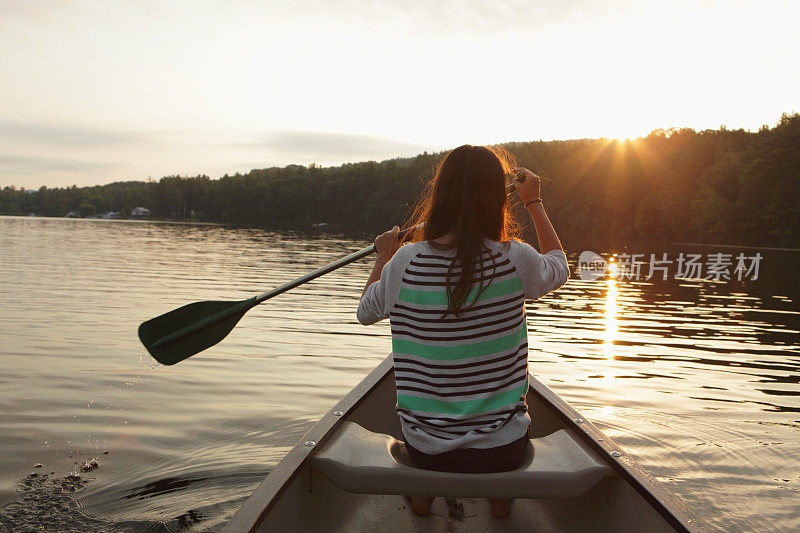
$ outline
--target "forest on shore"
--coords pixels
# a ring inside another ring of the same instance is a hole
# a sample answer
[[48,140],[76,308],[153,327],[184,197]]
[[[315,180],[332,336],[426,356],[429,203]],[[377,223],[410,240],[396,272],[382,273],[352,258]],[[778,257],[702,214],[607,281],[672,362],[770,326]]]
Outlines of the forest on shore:
[[[776,126],[753,132],[725,129],[698,131],[690,129],[655,130],[645,137],[626,141],[599,139],[507,143],[502,145],[516,157],[517,163],[553,180],[542,183],[542,196],[550,217],[562,238],[688,242],[789,247],[800,247],[800,114],[784,114]],[[434,166],[443,154],[424,154],[415,157],[347,164],[331,167],[293,165],[261,169],[212,179],[204,175],[192,177],[166,176],[157,181],[128,181],[93,187],[43,188],[33,191],[6,187],[0,191],[0,214],[61,216],[73,210],[85,215],[113,211],[128,215],[135,206],[147,207],[155,219],[206,221],[280,229],[307,229],[322,223],[339,232],[375,233],[407,220],[424,185],[432,177]]]

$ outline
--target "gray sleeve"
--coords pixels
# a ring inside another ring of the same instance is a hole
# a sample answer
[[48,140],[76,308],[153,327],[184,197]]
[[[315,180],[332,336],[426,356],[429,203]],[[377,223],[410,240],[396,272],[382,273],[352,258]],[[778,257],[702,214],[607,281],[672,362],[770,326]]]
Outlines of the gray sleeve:
[[511,246],[509,250],[509,257],[517,269],[523,283],[526,299],[538,299],[564,285],[569,277],[569,268],[565,253],[561,250],[551,250],[543,255],[529,244],[511,240]]
[[361,299],[356,313],[358,321],[364,325],[370,325],[388,317],[395,303],[400,290],[400,286],[403,274],[412,256],[412,245],[405,245],[400,248],[382,270],[380,279],[369,286]]

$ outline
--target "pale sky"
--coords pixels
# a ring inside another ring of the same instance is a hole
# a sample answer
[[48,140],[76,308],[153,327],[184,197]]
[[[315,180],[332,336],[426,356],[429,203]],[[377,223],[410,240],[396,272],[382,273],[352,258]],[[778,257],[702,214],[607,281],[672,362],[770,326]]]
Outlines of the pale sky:
[[510,1],[385,0],[289,1],[0,0],[0,186],[60,186],[96,184],[176,174],[217,176],[290,163],[327,165],[411,155],[471,143],[606,137],[637,137],[657,128],[680,127],[757,129],[763,124],[775,125],[782,112],[800,111],[800,70],[798,66],[800,1],[573,0]]

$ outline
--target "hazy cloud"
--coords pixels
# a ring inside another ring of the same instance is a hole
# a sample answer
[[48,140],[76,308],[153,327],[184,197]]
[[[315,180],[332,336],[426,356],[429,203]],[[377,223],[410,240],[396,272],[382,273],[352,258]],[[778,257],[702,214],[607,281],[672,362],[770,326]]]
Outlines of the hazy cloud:
[[116,180],[154,178],[172,174],[191,175],[202,173],[217,177],[227,173],[246,172],[254,168],[315,163],[327,166],[366,160],[382,160],[415,155],[424,151],[439,151],[441,146],[405,142],[380,136],[339,133],[288,130],[263,133],[250,133],[208,130],[181,130],[141,133],[42,124],[28,125],[0,121],[0,135],[5,153],[0,153],[0,186],[13,185],[36,189],[41,185],[60,185],[106,183]]
[[9,174],[36,174],[45,172],[62,171],[88,171],[109,170],[117,167],[117,165],[98,161],[85,161],[67,158],[55,157],[19,156],[0,154],[0,175]]
[[622,0],[548,0],[533,2],[529,0],[511,0],[487,2],[482,0],[436,0],[427,2],[391,2],[398,11],[398,17],[405,17],[410,27],[424,28],[434,32],[444,29],[451,32],[462,33],[466,31],[488,33],[504,32],[510,29],[528,30],[566,23],[577,23],[595,20],[614,12],[618,14],[626,9],[625,4]]
[[46,146],[83,147],[93,147],[116,144],[138,144],[152,141],[152,136],[139,132],[91,128],[79,125],[75,125],[36,123],[23,123],[0,120],[0,139]]
[[337,133],[332,133],[305,131],[278,131],[265,136],[263,140],[250,146],[265,148],[272,152],[276,151],[286,155],[300,158],[305,161],[316,158],[323,160],[349,160],[360,157],[386,159],[400,155],[410,155],[441,148],[405,142],[377,136]]

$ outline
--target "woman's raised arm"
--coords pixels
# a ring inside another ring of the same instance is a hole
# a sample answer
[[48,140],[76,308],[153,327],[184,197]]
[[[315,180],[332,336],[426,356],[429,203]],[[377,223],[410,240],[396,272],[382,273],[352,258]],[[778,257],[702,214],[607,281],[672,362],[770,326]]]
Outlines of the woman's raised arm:
[[532,216],[538,239],[540,252],[544,254],[552,250],[563,250],[561,243],[547,215],[540,197],[540,178],[535,174],[529,170],[523,167],[518,167],[511,170],[516,173],[523,173],[526,177],[524,182],[513,180],[520,197],[525,204],[529,212]]

